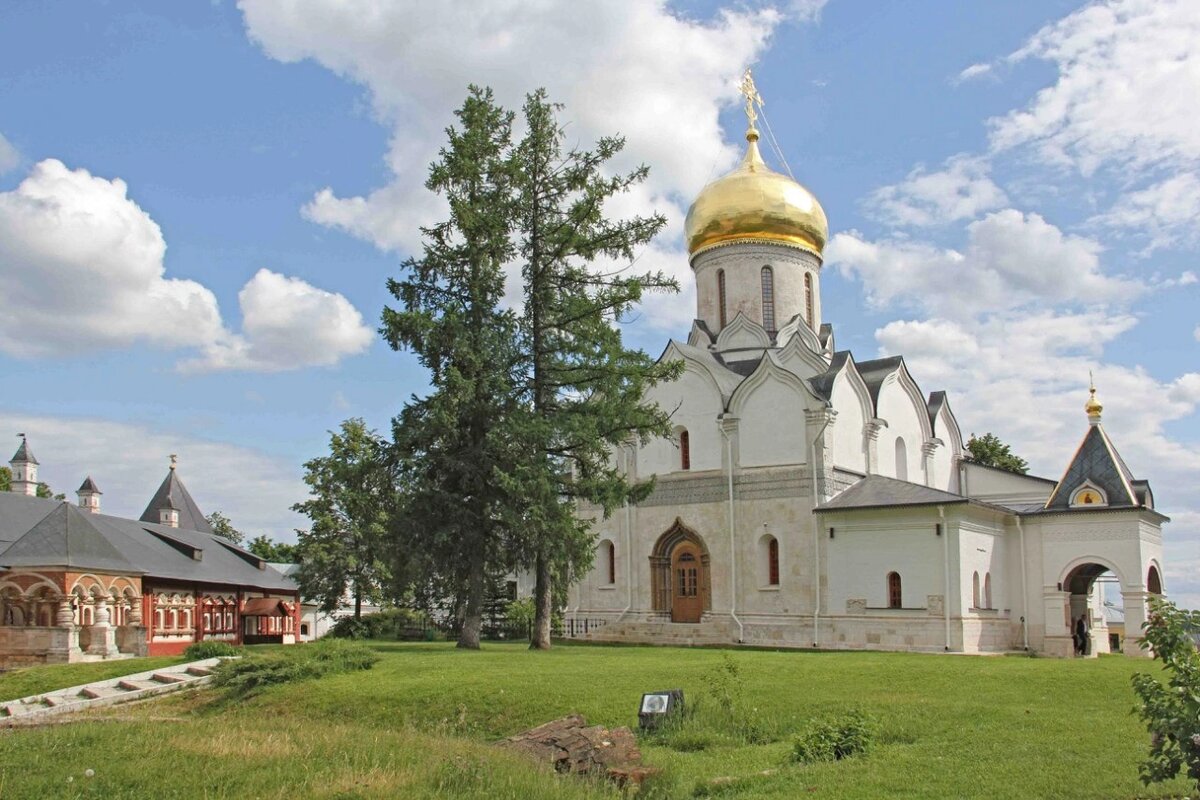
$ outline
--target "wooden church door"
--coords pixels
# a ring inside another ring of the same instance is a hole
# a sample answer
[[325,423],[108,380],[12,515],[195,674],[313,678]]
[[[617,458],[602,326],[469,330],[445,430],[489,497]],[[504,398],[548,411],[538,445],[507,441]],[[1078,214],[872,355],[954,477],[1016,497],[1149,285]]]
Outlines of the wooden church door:
[[677,545],[672,554],[672,600],[671,613],[673,622],[696,623],[700,622],[704,604],[701,590],[703,567],[700,554],[696,546],[687,542]]

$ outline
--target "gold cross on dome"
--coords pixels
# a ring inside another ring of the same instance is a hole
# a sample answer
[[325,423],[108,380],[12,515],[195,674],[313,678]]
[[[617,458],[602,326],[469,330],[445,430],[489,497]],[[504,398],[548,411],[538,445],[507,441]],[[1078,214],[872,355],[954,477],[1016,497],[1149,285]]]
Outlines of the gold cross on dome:
[[747,68],[739,86],[739,91],[745,98],[745,113],[747,117],[750,128],[754,129],[758,114],[755,109],[756,104],[760,107],[766,105],[758,92],[752,76],[751,68]]

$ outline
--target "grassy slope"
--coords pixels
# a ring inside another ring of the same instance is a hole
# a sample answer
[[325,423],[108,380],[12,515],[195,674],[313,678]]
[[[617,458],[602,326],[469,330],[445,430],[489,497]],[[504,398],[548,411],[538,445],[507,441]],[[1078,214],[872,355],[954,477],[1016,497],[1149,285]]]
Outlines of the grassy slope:
[[[0,735],[0,797],[92,796],[118,797],[413,797],[562,798],[614,796],[611,790],[546,775],[497,754],[485,743],[574,710],[603,725],[634,725],[637,700],[645,690],[682,687],[692,700],[704,694],[705,678],[725,657],[714,650],[566,647],[541,655],[513,645],[493,645],[478,653],[462,653],[444,645],[381,645],[386,656],[372,671],[283,687],[241,704],[216,703],[212,693],[170,699],[121,711],[122,721],[103,720]],[[744,703],[757,718],[778,729],[798,729],[806,717],[856,704],[882,720],[881,745],[866,759],[809,767],[787,765],[788,738],[756,746],[711,742],[701,751],[679,752],[663,739],[643,739],[645,761],[666,769],[658,794],[689,797],[698,783],[717,776],[746,776],[720,792],[725,797],[875,797],[1116,798],[1183,796],[1185,783],[1143,790],[1135,774],[1147,740],[1133,714],[1129,675],[1152,664],[1116,657],[1084,661],[926,656],[905,654],[768,652],[733,652],[742,673]],[[81,777],[90,766],[97,777]]]
[[16,699],[45,692],[172,665],[184,661],[181,657],[163,656],[159,657],[88,663],[67,664],[14,670],[0,674],[0,702]]

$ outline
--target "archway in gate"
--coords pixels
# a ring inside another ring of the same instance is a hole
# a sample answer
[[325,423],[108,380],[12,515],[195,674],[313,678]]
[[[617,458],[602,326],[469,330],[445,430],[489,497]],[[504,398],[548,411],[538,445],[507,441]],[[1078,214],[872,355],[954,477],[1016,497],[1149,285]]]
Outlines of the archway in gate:
[[672,622],[699,623],[704,611],[711,609],[710,557],[707,546],[699,535],[677,518],[675,522],[658,540],[650,557],[652,602],[655,611],[670,613]]
[[1093,656],[1099,653],[1120,652],[1124,633],[1122,621],[1117,617],[1110,618],[1109,608],[1120,608],[1122,580],[1111,565],[1095,560],[1076,564],[1068,569],[1060,585],[1067,596],[1064,610],[1066,625],[1071,636],[1075,657]]

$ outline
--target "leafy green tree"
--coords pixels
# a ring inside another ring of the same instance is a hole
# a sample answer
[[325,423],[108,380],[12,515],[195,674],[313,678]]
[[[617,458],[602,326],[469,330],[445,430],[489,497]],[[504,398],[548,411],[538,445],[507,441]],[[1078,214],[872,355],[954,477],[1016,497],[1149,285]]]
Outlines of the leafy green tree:
[[989,432],[981,437],[972,434],[966,445],[971,460],[982,465],[994,467],[1019,474],[1025,474],[1029,468],[1026,460],[1012,453],[1010,445],[1003,442],[995,435]]
[[510,235],[513,218],[510,152],[512,115],[496,106],[491,91],[472,86],[457,115],[458,125],[447,130],[448,142],[431,168],[426,187],[448,201],[449,219],[423,231],[425,241],[421,257],[405,261],[402,278],[389,280],[388,289],[403,307],[384,309],[382,333],[394,349],[411,349],[429,372],[433,393],[422,399],[413,397],[393,423],[395,449],[404,487],[403,511],[396,518],[397,538],[405,549],[423,553],[442,592],[461,601],[462,621],[458,647],[478,649],[488,574],[506,569],[509,563],[502,509],[505,498],[497,476],[513,458],[512,439],[503,432],[515,398],[510,377],[516,331],[515,315],[501,308],[504,292],[504,266],[514,254]]
[[1149,618],[1143,627],[1142,648],[1150,650],[1166,671],[1165,682],[1150,674],[1140,673],[1132,677],[1134,691],[1141,703],[1137,710],[1152,737],[1149,757],[1139,767],[1140,777],[1145,785],[1172,779],[1184,771],[1200,792],[1200,659],[1195,638],[1200,632],[1200,611],[1181,610],[1168,601],[1152,598]]
[[679,364],[658,364],[644,352],[624,346],[619,325],[648,291],[679,291],[676,283],[662,273],[633,274],[628,270],[638,251],[666,224],[662,215],[613,220],[606,216],[606,203],[639,185],[649,173],[645,165],[626,174],[613,173],[610,162],[623,150],[624,140],[617,136],[601,138],[590,151],[564,147],[565,132],[544,89],[527,96],[524,111],[527,133],[515,149],[516,223],[525,302],[521,319],[522,359],[517,369],[523,403],[513,433],[523,460],[505,483],[511,499],[506,509],[511,530],[520,532],[523,565],[534,570],[536,614],[531,647],[548,649],[556,586],[589,568],[594,554],[591,524],[574,513],[579,500],[598,505],[606,516],[622,504],[640,501],[653,489],[651,481],[630,482],[610,456],[617,446],[669,434],[669,417],[656,405],[643,400],[645,391],[658,381],[678,376]]
[[[36,489],[36,496],[45,499],[65,500],[65,494],[61,493],[54,493],[50,486],[44,482],[38,482]],[[12,477],[12,473],[9,467],[0,466],[0,491],[7,492],[11,491]]]
[[247,548],[250,552],[269,562],[282,563],[299,563],[298,545],[276,541],[262,533],[250,541]]
[[308,531],[298,531],[297,555],[301,566],[298,575],[302,596],[318,601],[323,611],[332,612],[338,608],[347,592],[353,597],[355,618],[360,617],[363,600],[379,600],[391,576],[386,554],[388,522],[394,495],[393,473],[386,458],[387,444],[358,417],[343,421],[338,432],[330,431],[330,454],[305,462],[305,481],[311,492],[310,499],[294,505],[292,509],[307,516],[313,523]]
[[244,540],[244,534],[233,526],[231,520],[219,511],[214,511],[206,517],[215,535],[222,537],[236,544],[242,544]]

